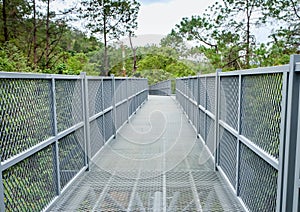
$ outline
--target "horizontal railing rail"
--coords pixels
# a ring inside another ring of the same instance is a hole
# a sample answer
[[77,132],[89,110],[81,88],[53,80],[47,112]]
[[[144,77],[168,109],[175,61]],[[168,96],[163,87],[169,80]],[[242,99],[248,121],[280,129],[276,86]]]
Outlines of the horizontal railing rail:
[[18,73],[8,73],[0,72],[0,133],[1,144],[0,211],[38,211],[45,210],[53,204],[82,173],[89,169],[89,160],[99,152],[103,145],[116,136],[116,132],[136,111],[147,100],[148,92],[148,84],[147,79],[133,78],[97,77],[90,77],[83,74],[76,76]]
[[[227,72],[218,71],[214,74],[180,78],[176,79],[176,98],[194,127],[200,139],[206,146],[214,160],[216,169],[221,172],[247,211],[299,211],[300,165],[300,152],[299,135],[300,129],[287,125],[292,122],[295,127],[300,126],[298,117],[300,103],[299,98],[300,70],[300,57],[291,55],[291,63],[288,65]],[[290,77],[295,75],[294,82]],[[289,111],[293,110],[289,118]]]

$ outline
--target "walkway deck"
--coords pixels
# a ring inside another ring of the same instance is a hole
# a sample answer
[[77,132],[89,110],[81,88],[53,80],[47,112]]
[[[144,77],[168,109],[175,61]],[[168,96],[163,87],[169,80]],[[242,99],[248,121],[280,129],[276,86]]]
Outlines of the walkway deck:
[[172,97],[149,96],[149,99],[131,120],[117,133],[117,138],[107,143],[92,161],[91,171],[84,173],[60,199],[51,210],[56,211],[172,211],[244,211],[218,172],[213,171],[213,164],[206,150],[197,138],[195,133],[179,106]]

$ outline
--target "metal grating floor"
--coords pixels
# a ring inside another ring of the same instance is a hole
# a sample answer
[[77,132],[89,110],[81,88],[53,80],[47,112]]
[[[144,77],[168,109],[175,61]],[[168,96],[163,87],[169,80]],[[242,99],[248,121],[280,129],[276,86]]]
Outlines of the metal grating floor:
[[117,133],[117,138],[107,143],[92,161],[91,171],[85,172],[57,202],[50,210],[55,211],[174,211],[244,211],[236,198],[231,192],[223,178],[213,170],[213,163],[202,143],[196,138],[196,134],[178,105],[172,97],[149,96],[149,99],[129,122]]

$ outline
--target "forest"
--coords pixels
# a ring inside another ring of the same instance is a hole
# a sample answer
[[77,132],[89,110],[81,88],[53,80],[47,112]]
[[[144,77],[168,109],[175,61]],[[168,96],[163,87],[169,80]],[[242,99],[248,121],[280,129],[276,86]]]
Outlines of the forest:
[[[258,67],[281,65],[289,63],[289,55],[300,53],[300,0],[223,0],[217,1],[206,9],[204,14],[195,15],[183,18],[159,44],[140,47],[122,45],[121,40],[127,37],[130,41],[135,36],[135,31],[138,27],[137,19],[141,3],[136,0],[81,0],[72,7],[62,10],[57,9],[55,5],[64,0],[1,0],[0,39],[0,71],[9,72],[29,72],[59,74],[78,74],[85,71],[88,75],[97,75],[106,76],[112,74],[116,76],[126,76],[147,77],[150,84],[167,79],[184,76],[213,72],[218,68],[228,71]],[[84,27],[76,27],[73,23],[80,20]],[[259,39],[257,34],[263,34],[267,39],[263,40]],[[189,40],[194,45],[188,45]]]

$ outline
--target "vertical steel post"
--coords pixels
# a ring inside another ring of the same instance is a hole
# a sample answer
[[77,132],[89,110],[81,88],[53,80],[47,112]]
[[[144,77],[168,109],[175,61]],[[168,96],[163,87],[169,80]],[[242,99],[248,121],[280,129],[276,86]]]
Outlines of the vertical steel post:
[[91,157],[90,137],[89,112],[89,108],[88,89],[88,80],[85,72],[82,72],[81,75],[83,76],[82,83],[82,104],[83,112],[84,130],[84,141],[85,139],[84,146],[85,160],[85,164],[87,167],[87,171],[89,171],[89,161]]
[[287,101],[288,83],[288,73],[286,72],[284,72],[282,78],[282,92],[281,109],[281,113],[280,118],[281,116],[280,131],[280,136],[279,155],[279,163],[278,176],[277,183],[278,181],[277,191],[276,210],[279,211],[280,211],[280,204],[278,203],[282,202],[282,198],[281,195],[282,189],[283,171],[283,166],[284,168],[282,161],[283,161],[284,149],[284,145],[286,121],[286,110],[287,104],[286,106]]
[[218,162],[218,158],[219,150],[218,152],[219,136],[219,107],[220,89],[220,80],[219,73],[222,72],[222,69],[218,69],[216,70],[215,79],[215,126],[214,143],[214,147],[215,151],[214,156],[215,160],[215,164],[214,167],[216,171],[217,169]]
[[276,206],[278,211],[293,211],[293,208],[296,208],[297,203],[298,204],[294,198],[295,192],[300,192],[295,187],[297,186],[295,176],[300,174],[296,172],[297,139],[300,137],[299,133],[299,103],[300,73],[295,71],[296,62],[300,62],[300,55],[292,55],[290,59],[290,68],[288,86],[287,113],[286,119],[285,140],[284,147],[282,150],[283,157],[282,158],[283,160],[281,164],[279,173],[282,174],[282,180],[278,186],[281,186],[280,193],[281,197],[278,198],[282,201],[279,202],[280,206]]
[[[105,115],[103,112],[102,117],[102,131],[103,135],[102,135],[104,140],[103,141],[105,144],[106,142],[106,138],[105,133],[106,135],[105,128]],[[102,111],[104,111],[105,104],[104,103],[105,99],[104,98],[104,81],[102,77],[101,82],[102,90],[101,88],[102,95],[101,93],[102,99]]]
[[238,91],[238,119],[237,130],[238,134],[237,138],[236,142],[237,141],[236,162],[236,183],[235,188],[237,196],[239,196],[239,183],[240,165],[240,143],[241,125],[241,117],[242,97],[242,75],[240,74],[239,73]]
[[[204,137],[203,139],[206,145],[207,145],[207,133],[208,135],[207,130],[207,116],[208,116],[205,112],[205,111],[203,111],[205,116],[204,119]],[[205,101],[203,106],[205,110],[207,110],[207,98],[208,100],[207,95],[208,97],[207,92],[207,78],[205,75],[205,86],[203,86],[204,88],[204,95]]]
[[112,79],[112,84],[111,82],[112,89],[111,87],[112,91],[112,105],[113,107],[112,114],[113,118],[112,116],[113,123],[112,125],[113,129],[113,134],[115,139],[116,137],[116,132],[117,124],[116,109],[116,96],[115,81],[114,75],[113,74],[111,75]]
[[130,114],[129,103],[129,95],[128,88],[129,84],[128,80],[128,76],[126,76],[126,88],[125,92],[126,100],[127,114],[127,124],[129,121]]
[[197,89],[196,94],[197,92],[196,100],[197,104],[196,109],[196,130],[197,138],[199,138],[199,134],[200,134],[199,130],[200,122],[199,124],[200,120],[200,114],[199,103],[200,105],[199,101],[200,97],[199,99],[199,92],[200,94],[199,89],[200,85],[199,82],[199,78],[197,75],[196,82],[197,82],[196,85],[197,85],[196,88]]
[[60,195],[61,191],[60,180],[60,171],[59,154],[59,148],[57,134],[58,134],[57,119],[56,102],[56,96],[55,87],[56,87],[55,83],[55,79],[56,78],[52,77],[52,93],[53,115],[54,133],[55,139],[55,143],[54,152],[55,150],[54,166],[56,169],[56,191],[57,195]]
[[4,190],[3,179],[2,166],[0,161],[0,211],[3,212],[5,211],[5,207],[4,196]]

